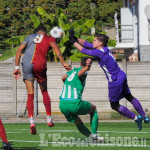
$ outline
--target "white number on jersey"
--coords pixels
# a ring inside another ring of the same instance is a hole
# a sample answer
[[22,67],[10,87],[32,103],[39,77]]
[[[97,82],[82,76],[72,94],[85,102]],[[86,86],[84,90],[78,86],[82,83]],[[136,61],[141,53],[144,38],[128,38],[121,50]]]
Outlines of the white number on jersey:
[[34,42],[36,43],[40,43],[42,41],[43,37],[44,36],[40,34],[35,37],[37,38],[34,38]]
[[76,73],[76,71],[74,72],[69,76],[67,80],[70,81],[72,81]]

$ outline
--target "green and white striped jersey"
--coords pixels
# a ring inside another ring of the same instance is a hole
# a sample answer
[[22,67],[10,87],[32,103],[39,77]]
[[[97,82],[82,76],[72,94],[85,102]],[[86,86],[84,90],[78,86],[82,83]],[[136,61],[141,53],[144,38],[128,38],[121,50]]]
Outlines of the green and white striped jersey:
[[78,72],[83,68],[81,67],[79,68],[75,68],[72,70],[66,73],[67,75],[67,77],[64,83],[62,91],[60,97],[60,99],[66,99],[70,100],[81,99],[82,97],[82,93],[84,89],[86,79],[87,73],[87,71],[82,77],[78,77]]

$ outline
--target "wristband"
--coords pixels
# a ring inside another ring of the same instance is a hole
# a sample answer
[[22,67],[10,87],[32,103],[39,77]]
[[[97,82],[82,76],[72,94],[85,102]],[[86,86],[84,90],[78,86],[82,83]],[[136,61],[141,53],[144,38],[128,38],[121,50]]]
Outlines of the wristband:
[[20,66],[15,66],[15,69],[20,69]]

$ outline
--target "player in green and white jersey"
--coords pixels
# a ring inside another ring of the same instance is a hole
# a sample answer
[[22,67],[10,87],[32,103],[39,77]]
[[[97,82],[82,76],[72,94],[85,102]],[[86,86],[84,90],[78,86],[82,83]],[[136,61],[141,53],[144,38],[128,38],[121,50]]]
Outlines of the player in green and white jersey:
[[[98,136],[97,135],[98,121],[98,117],[97,113],[96,106],[87,101],[83,101],[82,99],[82,95],[84,88],[87,75],[87,71],[89,71],[92,63],[92,59],[88,57],[82,57],[81,60],[80,66],[79,68],[75,68],[72,70],[67,72],[62,78],[62,79],[64,83],[62,91],[60,96],[60,100],[59,107],[61,111],[69,122],[74,122],[80,132],[81,133],[87,137],[91,136],[92,134],[92,139],[95,141],[101,141],[105,138]],[[85,114],[90,114],[90,118],[92,129],[92,133],[85,127],[82,121],[79,117],[79,115],[87,115]]]

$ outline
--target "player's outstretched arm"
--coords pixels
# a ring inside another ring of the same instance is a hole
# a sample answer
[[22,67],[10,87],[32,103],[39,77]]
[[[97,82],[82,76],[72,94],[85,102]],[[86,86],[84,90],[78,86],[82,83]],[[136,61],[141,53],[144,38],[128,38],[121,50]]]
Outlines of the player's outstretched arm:
[[103,52],[97,49],[92,49],[92,50],[84,48],[84,47],[79,44],[80,43],[75,42],[74,45],[80,52],[87,55],[101,58],[101,57],[103,54]]
[[85,72],[90,70],[92,64],[92,60],[90,58],[86,60],[86,66],[81,69],[78,74],[79,77],[85,74]]
[[91,43],[89,43],[83,39],[77,38],[75,35],[75,33],[73,29],[70,29],[69,32],[69,40],[71,44],[74,44],[76,42],[81,43],[79,44],[85,47],[93,49],[93,44]]
[[70,69],[71,71],[71,69],[70,65],[65,62],[60,51],[60,50],[57,45],[56,42],[52,42],[51,45],[51,46],[56,54],[59,58],[61,62],[65,69],[69,71]]
[[85,40],[78,38],[78,41],[82,46],[85,42]]
[[[73,44],[80,52],[84,47],[80,44],[83,43],[84,44],[85,40],[79,39],[77,40],[76,37],[69,35],[69,40],[71,44]],[[91,44],[92,46],[89,46],[93,48],[93,44]],[[79,44],[79,41],[82,42]],[[78,40],[80,40],[78,41]],[[89,43],[88,43],[89,44]]]
[[22,50],[27,46],[23,44],[21,44],[18,49],[16,55],[15,66],[15,70],[13,74],[13,75],[16,80],[20,77],[21,73],[19,65],[20,65],[20,61]]
[[76,42],[73,44],[80,52],[83,48],[83,46]]

